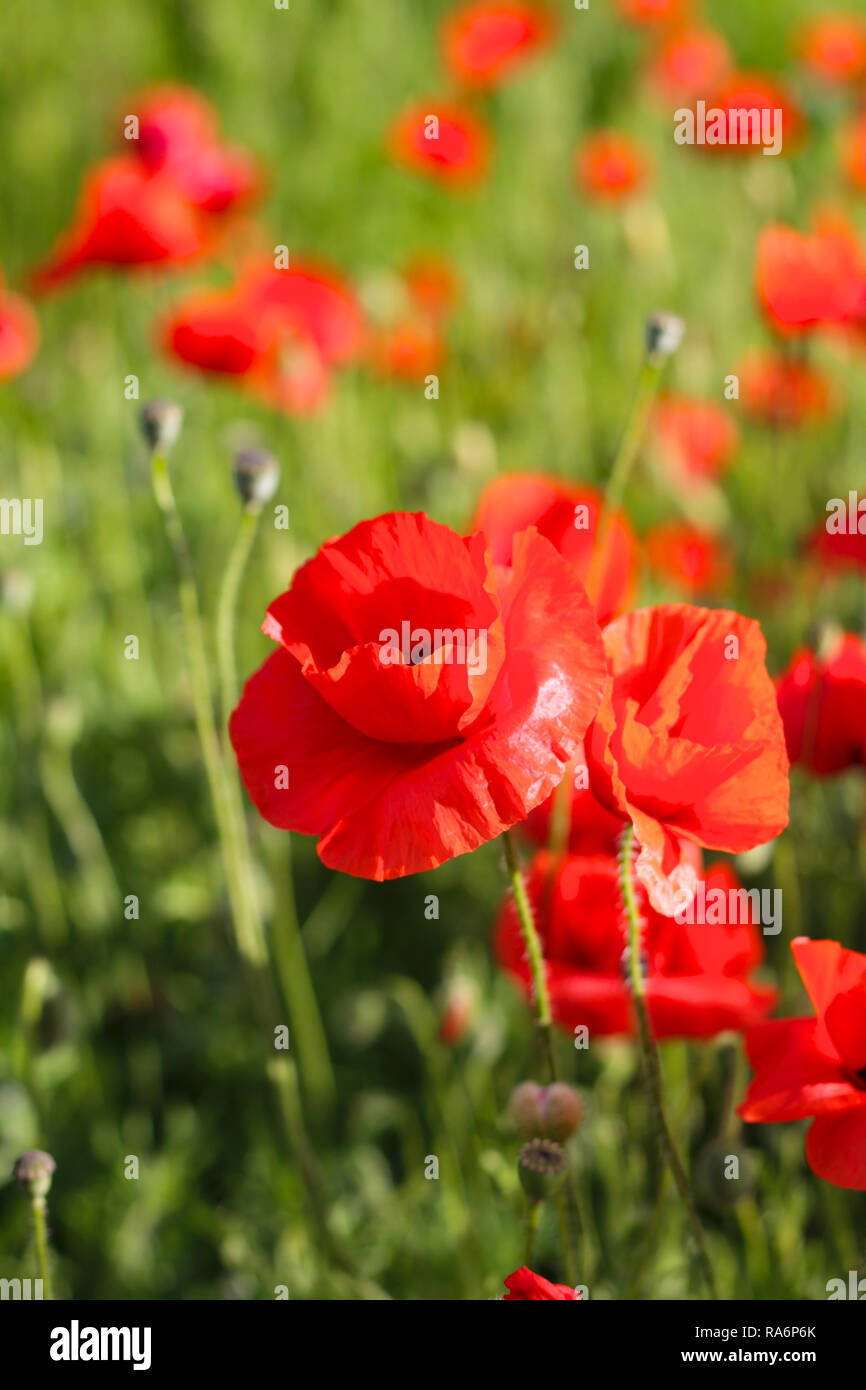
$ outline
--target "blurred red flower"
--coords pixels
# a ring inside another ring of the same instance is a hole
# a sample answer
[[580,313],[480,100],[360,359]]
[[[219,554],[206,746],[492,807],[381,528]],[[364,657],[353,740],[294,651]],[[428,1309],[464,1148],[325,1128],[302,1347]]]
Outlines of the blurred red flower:
[[192,88],[167,85],[148,90],[131,99],[126,108],[139,116],[138,141],[130,142],[132,149],[149,173],[161,172],[170,175],[183,197],[193,206],[210,213],[222,213],[242,202],[246,202],[260,191],[260,175],[255,163],[243,150],[223,146],[219,141],[215,114],[205,99]]
[[648,174],[648,163],[641,149],[631,137],[609,130],[599,130],[588,135],[578,147],[575,156],[575,173],[579,188],[588,197],[601,201],[617,201],[628,197],[645,184]]
[[[790,93],[782,85],[762,73],[736,72],[707,100],[707,109],[720,109],[726,113],[745,110],[769,113],[773,129],[773,114],[778,109],[781,113],[781,148],[787,154],[803,136],[805,125],[804,118]],[[705,144],[696,147],[708,153],[718,155],[751,155],[760,153],[762,146],[758,143]]]
[[21,374],[29,365],[36,353],[40,337],[38,321],[29,303],[22,297],[5,290],[2,272],[0,270],[0,381],[8,380]]
[[384,376],[401,378],[413,382],[424,381],[429,374],[438,372],[445,357],[443,326],[448,313],[456,303],[460,290],[458,278],[452,268],[441,257],[426,256],[413,258],[402,273],[402,304],[387,319],[371,328],[368,342],[370,358],[375,368]]
[[764,1021],[753,1028],[746,1038],[747,1055],[756,1073],[737,1112],[749,1123],[788,1122],[813,1118],[806,1139],[806,1158],[814,1174],[841,1188],[866,1190],[866,957],[831,940],[812,940],[800,936],[791,943],[792,953],[815,1010],[815,1016]]
[[161,329],[163,345],[172,356],[202,371],[237,378],[243,386],[275,407],[295,414],[316,410],[327,396],[331,367],[350,361],[360,350],[363,327],[359,309],[351,289],[332,272],[320,266],[300,265],[278,271],[270,263],[249,268],[234,288],[227,291],[201,291],[176,306]]
[[861,498],[857,494],[858,518],[858,530],[848,525],[845,530],[828,531],[826,521],[815,527],[807,542],[807,551],[819,561],[822,567],[829,571],[857,569],[866,571],[866,530],[859,530],[859,506],[866,514],[866,497]]
[[719,31],[703,26],[674,32],[664,38],[649,64],[649,77],[654,88],[666,100],[693,100],[716,88],[724,81],[732,66],[731,54],[727,41]]
[[640,849],[634,870],[657,910],[670,916],[693,897],[696,877],[682,841],[735,854],[772,840],[786,826],[788,815],[788,761],[774,687],[765,667],[765,642],[757,623],[734,612],[671,603],[631,613],[608,625],[602,633],[612,675],[586,739],[590,784],[602,803],[632,822]]
[[765,228],[759,238],[757,252],[757,290],[762,307],[772,327],[778,332],[785,334],[809,330],[821,324],[842,322],[853,313],[863,298],[864,283],[859,254],[851,240],[834,229],[824,229],[811,236],[804,235],[792,228],[776,224]]
[[[710,1038],[725,1030],[742,1030],[758,1022],[774,1006],[775,990],[751,982],[752,971],[763,961],[762,939],[746,903],[730,897],[741,885],[731,866],[720,862],[704,874],[707,914],[714,901],[724,902],[723,922],[681,923],[654,911],[640,885],[635,886],[644,929],[647,1005],[656,1038]],[[543,947],[553,1019],[568,1032],[583,1024],[596,1037],[635,1033],[632,996],[623,971],[624,930],[618,859],[614,854],[569,856],[557,863],[548,851],[538,853],[528,874],[528,887]],[[496,930],[496,948],[500,962],[530,995],[531,978],[514,901],[509,897],[503,907]],[[719,889],[726,897],[709,895]]]
[[509,1292],[503,1296],[503,1301],[580,1301],[580,1297],[571,1286],[552,1283],[523,1265],[503,1281]]
[[829,14],[816,17],[800,29],[797,47],[806,64],[817,76],[831,83],[848,83],[856,80],[866,74],[866,21],[854,14]]
[[[508,564],[514,535],[532,525],[537,528],[572,566],[587,588],[601,625],[627,607],[635,587],[637,567],[637,543],[629,521],[622,511],[612,514],[601,553],[596,555],[596,535],[601,511],[602,495],[589,485],[567,483],[557,478],[531,474],[506,474],[491,482],[481,496],[472,529],[484,533],[490,541],[494,564]],[[589,570],[594,559],[592,576]]]
[[417,173],[428,176],[452,186],[468,186],[478,183],[486,172],[489,162],[490,138],[486,126],[469,108],[447,101],[432,99],[425,103],[415,103],[398,117],[392,126],[389,138],[390,153],[396,162]]
[[714,479],[718,477],[730,461],[739,444],[738,432],[728,412],[715,402],[670,395],[659,399],[651,419],[651,430],[654,444],[661,454],[670,458],[676,473]]
[[778,705],[783,722],[789,757],[792,763],[804,767],[817,776],[830,776],[866,762],[866,645],[854,634],[841,634],[830,646],[829,651],[820,655],[805,648],[796,650],[786,670],[777,678]]
[[645,552],[649,566],[658,575],[662,576],[694,597],[706,596],[722,588],[729,582],[732,570],[732,561],[729,549],[722,541],[687,521],[672,520],[652,527],[644,538]]
[[744,358],[737,368],[741,397],[746,413],[759,422],[778,428],[795,428],[824,420],[832,413],[834,397],[829,381],[821,371],[804,361],[798,361],[771,349],[753,351]]
[[470,85],[493,86],[508,77],[552,37],[554,30],[553,14],[546,6],[521,0],[471,0],[446,15],[442,32],[442,41],[446,65],[458,80]]
[[460,297],[461,289],[459,276],[446,259],[434,254],[414,256],[405,267],[403,275],[411,297],[416,306],[438,319],[455,307]]
[[170,176],[149,174],[136,157],[127,155],[103,161],[87,173],[71,227],[61,234],[47,260],[32,273],[32,283],[37,291],[50,289],[89,266],[144,267],[182,265],[212,249],[213,235],[204,217],[187,202]]
[[379,881],[425,870],[473,849],[526,817],[558,785],[597,707],[606,674],[602,642],[589,601],[578,577],[547,540],[531,529],[515,539],[511,569],[495,570],[483,536],[464,539],[421,514],[393,513],[356,525],[347,535],[328,542],[297,572],[290,589],[271,604],[263,629],[280,647],[248,682],[229,725],[244,784],[262,816],[278,827],[320,836],[318,854],[329,867]]

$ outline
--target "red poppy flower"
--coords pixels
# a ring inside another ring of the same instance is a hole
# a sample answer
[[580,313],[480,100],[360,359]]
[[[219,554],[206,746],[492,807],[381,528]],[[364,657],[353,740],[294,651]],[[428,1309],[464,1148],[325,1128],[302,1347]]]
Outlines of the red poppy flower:
[[5,381],[19,375],[28,367],[36,352],[39,341],[39,327],[35,314],[27,301],[19,296],[4,290],[2,272],[0,272],[0,381]]
[[182,264],[202,255],[213,244],[200,214],[189,205],[169,176],[151,176],[133,155],[102,161],[87,175],[72,226],[61,235],[46,263],[33,272],[33,285],[38,290],[50,289],[88,266],[138,267]]
[[243,386],[278,409],[302,415],[319,407],[327,396],[331,367],[349,360],[359,351],[363,324],[353,294],[336,276],[320,267],[302,266],[278,271],[270,265],[250,270],[231,291],[207,291],[194,295],[175,308],[162,330],[164,347],[172,356],[205,372],[238,378]]
[[831,83],[846,83],[856,80],[866,72],[866,23],[856,15],[837,14],[820,16],[811,21],[801,30],[798,47],[805,62],[817,76]]
[[707,595],[723,587],[729,582],[732,566],[729,550],[720,540],[686,521],[672,521],[659,524],[649,530],[645,538],[645,551],[650,568],[693,596]]
[[790,760],[819,776],[830,776],[866,762],[866,645],[854,634],[843,635],[831,647],[828,653],[819,655],[804,648],[798,650],[777,683],[777,694]]
[[[569,850],[583,854],[615,852],[623,830],[623,819],[617,814],[612,812],[598,800],[588,782],[585,747],[581,744],[571,770],[572,791],[569,824]],[[549,842],[554,801],[559,793],[559,788],[544,803],[532,812],[522,828],[539,844],[546,846]]]
[[[753,983],[750,976],[763,959],[762,938],[740,889],[736,873],[726,864],[715,865],[705,874],[703,898],[706,920],[683,924],[653,910],[639,884],[636,889],[644,930],[647,1005],[656,1038],[709,1038],[729,1029],[742,1030],[761,1020],[774,1005],[775,990]],[[579,1025],[602,1037],[635,1033],[632,996],[623,971],[623,914],[618,861],[616,855],[571,855],[558,863],[544,850],[534,860],[527,880],[543,948],[554,1021],[570,1032]],[[497,927],[497,951],[501,963],[530,995],[531,979],[513,899],[507,899]],[[716,925],[711,909],[718,902],[724,905],[714,913],[723,919]]]
[[744,410],[755,420],[776,428],[797,428],[824,420],[830,415],[834,405],[834,396],[828,379],[816,368],[805,362],[792,360],[781,353],[769,349],[754,351],[746,356],[736,369]]
[[552,1283],[523,1265],[503,1281],[509,1292],[503,1296],[503,1301],[580,1301],[580,1297],[571,1286]]
[[664,40],[651,61],[649,68],[650,81],[659,94],[667,100],[690,101],[717,87],[726,77],[732,66],[729,46],[720,31],[707,27],[697,27],[680,32],[676,31]]
[[[828,531],[826,521],[815,528],[807,542],[807,551],[817,559],[823,568],[829,571],[841,571],[853,569],[866,570],[866,499],[857,495],[856,500],[858,526],[848,525],[844,531]],[[864,530],[858,529],[862,521]]]
[[601,509],[601,495],[589,485],[572,485],[555,478],[529,474],[509,474],[496,479],[482,493],[472,530],[483,532],[489,538],[495,564],[508,564],[513,535],[533,525],[570,563],[587,587],[602,625],[628,605],[636,582],[637,544],[629,521],[621,511],[612,514],[601,553],[595,554],[596,535]]
[[586,740],[591,787],[603,803],[632,822],[640,849],[634,870],[657,910],[670,916],[693,897],[696,873],[685,855],[683,841],[731,853],[742,852],[774,838],[787,824],[788,762],[774,688],[765,666],[765,643],[758,624],[734,612],[673,603],[631,613],[606,626],[602,635],[613,675]]
[[459,6],[446,17],[442,33],[443,50],[446,64],[458,81],[477,86],[493,86],[509,76],[552,37],[554,27],[552,15],[544,6],[522,0],[472,0]]
[[[780,124],[781,148],[787,153],[800,139],[804,130],[804,118],[789,92],[779,84],[762,73],[739,72],[732,75],[707,103],[707,110],[720,109],[726,113],[745,110],[769,113],[770,129],[774,129],[774,114],[777,109],[781,112]],[[762,144],[749,142],[718,144],[705,144],[697,147],[706,152],[718,155],[729,154],[749,155],[761,152]]]
[[747,1054],[756,1073],[737,1112],[749,1123],[785,1122],[813,1118],[806,1140],[806,1158],[813,1172],[828,1182],[847,1189],[866,1190],[866,957],[831,940],[811,940],[800,936],[791,943],[792,953],[815,1010],[815,1016],[771,1020],[758,1024],[746,1037]]
[[674,396],[660,398],[653,413],[651,426],[654,442],[658,451],[671,460],[676,473],[714,479],[719,476],[735,452],[739,442],[738,432],[729,415],[721,406],[713,402]]
[[169,175],[187,201],[194,206],[210,213],[222,213],[241,202],[248,201],[259,189],[259,176],[255,164],[244,151],[220,145],[216,120],[208,103],[194,90],[179,86],[163,86],[143,93],[129,103],[127,108],[139,117],[139,133],[133,149],[149,173],[161,172]]
[[453,186],[467,186],[477,183],[485,175],[489,161],[490,138],[486,127],[469,109],[447,101],[431,100],[425,104],[416,103],[398,117],[392,128],[389,140],[391,154],[396,161],[411,170]]
[[248,682],[229,727],[245,786],[262,815],[278,827],[320,836],[318,854],[329,867],[380,881],[425,870],[473,849],[526,817],[558,784],[597,706],[606,675],[601,638],[585,591],[573,571],[542,536],[531,529],[515,539],[511,569],[495,571],[483,536],[463,538],[421,514],[394,513],[358,524],[346,536],[327,542],[296,575],[290,589],[271,605],[263,628],[280,646]]
[[773,225],[764,229],[759,238],[757,254],[757,285],[759,298],[770,323],[778,332],[787,333],[807,330],[821,324],[844,321],[856,308],[863,295],[863,280],[859,257],[855,248],[847,238],[826,230],[808,237],[787,226]]
[[693,0],[618,0],[618,7],[623,18],[636,26],[679,23],[693,6]]
[[602,201],[616,201],[629,197],[646,182],[648,171],[647,160],[638,145],[629,137],[613,131],[597,131],[586,137],[577,149],[575,157],[575,172],[579,188],[590,198]]

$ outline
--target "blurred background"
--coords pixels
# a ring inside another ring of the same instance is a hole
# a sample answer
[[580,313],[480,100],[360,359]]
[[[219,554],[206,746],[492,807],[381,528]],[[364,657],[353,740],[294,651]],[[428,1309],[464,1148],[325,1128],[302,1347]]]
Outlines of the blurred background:
[[[755,248],[761,228],[776,220],[805,228],[816,202],[830,199],[866,234],[866,207],[839,162],[839,129],[861,98],[811,74],[791,40],[798,22],[821,14],[819,0],[705,0],[701,20],[723,34],[738,66],[785,82],[805,116],[805,137],[782,157],[714,158],[673,144],[673,107],[646,77],[651,37],[610,2],[581,12],[558,0],[556,37],[505,84],[474,100],[495,141],[486,178],[454,192],[389,158],[387,133],[406,104],[453,91],[438,46],[441,0],[291,0],[290,10],[228,0],[69,5],[36,0],[0,14],[0,263],[15,294],[72,218],[84,171],[115,149],[133,94],[166,80],[191,85],[214,106],[222,138],[253,155],[265,177],[249,226],[205,262],[159,274],[89,270],[36,304],[42,343],[27,371],[0,386],[0,494],[44,499],[43,544],[0,537],[0,1277],[27,1273],[28,1209],[8,1174],[23,1149],[45,1147],[58,1162],[49,1204],[58,1294],[87,1299],[270,1299],[280,1285],[294,1298],[489,1299],[522,1259],[522,1202],[504,1109],[511,1087],[535,1072],[527,1007],[492,959],[490,935],[505,883],[496,843],[429,874],[379,886],[331,874],[308,839],[276,833],[247,807],[260,891],[285,970],[302,942],[323,1023],[326,1057],[310,1082],[300,1044],[279,1055],[258,1024],[233,943],[210,802],[193,724],[172,557],[152,494],[137,418],[142,401],[168,395],[186,412],[171,468],[209,631],[240,512],[229,465],[238,444],[256,443],[278,457],[289,530],[262,524],[242,587],[237,628],[238,670],[251,674],[271,647],[259,629],[267,604],[322,541],[385,509],[414,508],[465,531],[484,486],[501,471],[542,472],[604,485],[635,387],[646,313],[661,307],[683,315],[688,332],[664,388],[728,408],[739,436],[731,464],[695,502],[644,457],[624,502],[638,535],[671,518],[710,516],[728,567],[703,596],[761,620],[774,674],[827,622],[856,632],[863,622],[863,571],[820,572],[804,549],[829,500],[863,483],[864,356],[848,342],[815,341],[809,361],[830,381],[839,406],[806,428],[778,431],[724,400],[724,378],[770,337],[755,302]],[[295,417],[170,359],[156,325],[190,290],[231,283],[237,250],[256,240],[335,267],[375,320],[413,257],[439,257],[460,286],[443,330],[438,399],[426,399],[423,380],[360,362],[341,371],[322,410]],[[664,1047],[672,1118],[692,1165],[725,1297],[824,1298],[826,1281],[862,1263],[866,1198],[819,1183],[804,1165],[802,1125],[745,1127],[730,1118],[748,1075],[737,1038]],[[681,1214],[646,1210],[644,1120],[633,1048],[617,1041],[576,1052],[562,1040],[563,1068],[587,1103],[573,1151],[593,1248],[581,1280],[596,1298],[691,1297]],[[782,886],[785,918],[764,972],[784,989],[783,1012],[807,1011],[788,945],[800,931],[866,950],[863,776],[855,771],[822,784],[793,773],[791,827],[777,844],[739,867],[747,886]],[[647,160],[640,193],[615,208],[574,181],[575,149],[599,127],[630,136]],[[735,1197],[700,1172],[723,1134],[750,1173]],[[645,565],[638,602],[685,596],[677,575]],[[558,1279],[554,1225],[543,1224],[536,1267]],[[287,872],[292,852],[300,938],[293,934]],[[439,1156],[440,1181],[424,1179],[426,1156]],[[574,269],[575,245],[589,247],[589,270]],[[139,660],[124,657],[128,635],[139,637]]]

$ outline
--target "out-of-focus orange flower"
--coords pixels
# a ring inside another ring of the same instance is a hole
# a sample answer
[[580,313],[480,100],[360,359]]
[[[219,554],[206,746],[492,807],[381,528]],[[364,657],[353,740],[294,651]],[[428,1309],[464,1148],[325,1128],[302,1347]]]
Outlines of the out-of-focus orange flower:
[[145,91],[128,103],[127,109],[139,117],[138,141],[130,142],[133,150],[149,173],[168,173],[190,204],[209,213],[221,213],[251,198],[260,190],[260,176],[256,164],[243,150],[222,145],[219,140],[216,117],[207,101],[193,89],[177,85],[166,85]]
[[843,169],[848,179],[855,188],[862,192],[866,192],[866,115],[860,115],[847,125],[841,136],[841,156]]
[[732,68],[730,49],[724,36],[717,30],[703,26],[680,32],[676,31],[665,38],[650,62],[649,75],[652,85],[665,100],[693,100],[720,86]]
[[480,499],[472,529],[488,536],[494,565],[509,565],[514,535],[533,526],[570,562],[587,587],[601,625],[628,606],[635,584],[638,564],[636,539],[626,514],[617,511],[611,515],[600,555],[593,562],[602,497],[592,486],[567,484],[560,479],[530,474],[509,474],[499,477],[486,488]]
[[446,16],[442,31],[442,42],[446,65],[458,80],[469,85],[490,87],[499,83],[534,55],[554,34],[553,14],[543,5],[516,0],[470,0]]
[[490,139],[487,128],[469,108],[446,100],[433,99],[424,103],[415,103],[401,114],[392,125],[389,137],[389,150],[395,161],[414,172],[430,177],[450,186],[463,187],[477,184],[486,172],[489,163]]
[[671,460],[676,472],[713,480],[720,475],[737,449],[739,441],[738,432],[728,413],[715,402],[670,395],[661,398],[656,405],[651,421],[652,439],[658,451]]
[[381,374],[414,382],[423,381],[429,374],[437,372],[444,358],[444,346],[439,325],[424,314],[415,312],[393,324],[372,330],[370,344],[372,361]]
[[[772,131],[775,110],[781,111],[781,151],[788,152],[801,139],[805,128],[804,117],[790,93],[781,84],[761,73],[747,72],[735,72],[707,101],[707,111],[719,109],[728,114],[728,126],[730,122],[729,112],[749,111],[767,112]],[[743,142],[739,143],[702,144],[698,148],[705,152],[718,155],[728,154],[741,155],[759,154],[763,148],[760,143]]]
[[29,365],[36,353],[39,342],[39,328],[35,313],[28,302],[20,296],[5,290],[3,276],[0,270],[0,381],[8,380],[21,374]]
[[830,230],[820,231],[811,236],[803,235],[791,227],[775,224],[765,228],[760,235],[757,251],[757,291],[763,309],[774,330],[784,333],[807,331],[821,324],[842,322],[853,313],[862,299],[864,283],[859,254],[848,238]]
[[645,552],[649,566],[653,571],[693,597],[711,594],[723,588],[729,581],[732,570],[731,554],[723,542],[686,521],[669,521],[649,529],[644,539]]
[[795,428],[824,420],[831,414],[835,404],[834,393],[826,376],[806,362],[793,360],[774,350],[764,349],[750,352],[736,368],[744,410],[757,421],[778,428]]
[[214,242],[205,218],[187,202],[172,179],[165,175],[150,175],[135,156],[119,156],[96,165],[86,177],[71,227],[61,234],[47,260],[32,273],[32,283],[39,292],[55,287],[88,266],[137,267],[161,267],[184,264],[206,253]]
[[693,0],[617,0],[619,10],[623,18],[631,24],[642,26],[647,25],[662,25],[680,23],[693,7]]
[[450,264],[440,256],[428,254],[413,257],[404,269],[403,276],[412,299],[416,305],[436,318],[440,318],[455,306],[459,300],[461,289],[459,276]]
[[588,135],[578,147],[575,157],[575,172],[579,188],[590,198],[602,201],[617,201],[629,197],[645,183],[648,175],[648,163],[641,149],[632,138],[614,131],[602,130]]
[[866,72],[866,21],[854,14],[834,14],[816,17],[801,28],[798,38],[798,50],[811,71],[827,82],[844,84],[857,80]]

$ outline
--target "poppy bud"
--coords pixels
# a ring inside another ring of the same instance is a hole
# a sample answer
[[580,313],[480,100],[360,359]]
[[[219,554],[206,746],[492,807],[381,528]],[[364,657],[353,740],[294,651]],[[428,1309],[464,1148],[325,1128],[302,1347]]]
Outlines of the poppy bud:
[[140,410],[139,419],[140,430],[146,442],[152,450],[167,451],[176,441],[179,435],[183,419],[183,409],[178,403],[167,399],[157,399],[144,404]]
[[45,1151],[33,1150],[26,1152],[17,1159],[13,1168],[13,1177],[21,1186],[29,1189],[31,1196],[43,1199],[49,1191],[56,1166],[55,1159]]
[[234,479],[236,488],[245,506],[253,510],[259,510],[274,494],[280,481],[280,467],[275,458],[266,450],[253,448],[240,450],[234,457]]
[[660,368],[677,351],[683,338],[686,326],[684,320],[678,316],[666,311],[657,311],[649,316],[646,323],[645,341],[647,360],[652,367]]
[[522,1187],[530,1201],[540,1201],[554,1194],[562,1184],[567,1170],[567,1156],[560,1144],[545,1139],[535,1138],[522,1147],[518,1157],[518,1173]]
[[544,1088],[531,1080],[518,1085],[511,1094],[508,1107],[510,1115],[519,1133],[526,1138],[542,1137],[561,1143],[568,1139],[579,1125],[582,1117],[582,1104],[579,1094],[570,1086],[558,1082]]

